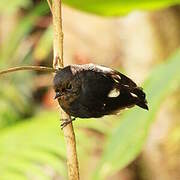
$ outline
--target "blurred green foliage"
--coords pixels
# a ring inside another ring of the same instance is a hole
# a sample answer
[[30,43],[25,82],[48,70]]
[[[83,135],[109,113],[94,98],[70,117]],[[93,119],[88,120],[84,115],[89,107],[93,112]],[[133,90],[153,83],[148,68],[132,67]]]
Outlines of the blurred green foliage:
[[[3,129],[0,134],[0,163],[1,165],[0,170],[1,178],[4,180],[8,177],[11,176],[18,179],[20,175],[23,178],[26,179],[26,175],[30,174],[35,177],[39,179],[53,179],[46,173],[46,166],[53,170],[55,176],[57,174],[60,176],[66,177],[66,173],[67,173],[65,160],[66,156],[65,146],[62,131],[60,131],[59,121],[56,120],[60,118],[59,117],[58,113],[50,112],[42,112],[42,113],[33,118],[29,119],[21,124],[8,128]],[[109,127],[105,123],[98,121],[93,122],[88,120],[81,123],[77,121],[75,128],[79,130],[77,130],[76,135],[78,143],[78,149],[79,159],[87,161],[89,157],[88,152],[93,146],[96,143],[94,138],[88,138],[87,134],[78,128],[90,128],[100,132],[99,129],[101,127],[103,132],[106,132],[102,129],[106,129]]]
[[19,10],[19,8],[26,8],[30,6],[31,4],[32,6],[32,4],[31,0],[16,0],[10,1],[12,0],[8,0],[4,1],[0,1],[0,11],[1,13],[12,14]]
[[34,51],[34,57],[39,60],[42,60],[47,58],[50,53],[52,49],[53,39],[52,40],[53,35],[53,31],[52,26],[49,26],[45,32],[44,32],[36,46],[35,50]]
[[[30,33],[40,16],[47,14],[49,10],[48,7],[47,3],[43,1],[36,6],[35,5],[34,9],[29,12],[26,16],[21,18],[14,28],[13,31],[7,38],[0,50],[0,56],[1,62],[0,60],[0,65],[4,65],[5,64],[7,65],[7,61],[13,63],[13,57],[17,57],[15,55],[16,51],[21,44],[22,40]],[[4,64],[2,64],[3,62]]]
[[93,13],[100,15],[107,16],[113,16],[124,15],[132,11],[137,10],[155,10],[177,4],[180,4],[180,0],[85,0],[87,1],[81,0],[77,0],[79,1],[73,0],[63,0],[64,3],[68,5],[86,12]]
[[[26,115],[31,114],[34,110],[32,104],[32,97],[31,99],[33,77],[34,73],[23,73],[23,77],[21,73],[14,73],[16,74],[0,77],[1,82],[0,97],[1,97],[0,102],[0,128],[14,123],[23,117],[28,116]],[[17,63],[24,64],[31,63],[32,55],[30,48],[23,48],[23,56],[18,52],[18,48],[20,48],[24,42],[24,40],[29,33],[30,33],[33,28],[39,17],[49,12],[48,6],[46,2],[40,3],[24,17],[21,18],[16,24],[12,31],[3,42],[0,46],[0,67],[12,67]],[[24,4],[18,3],[13,7],[17,10]],[[7,5],[7,2],[1,0],[1,5]],[[9,12],[11,9],[11,5],[9,8],[3,10]],[[22,1],[16,1],[19,2],[24,2]],[[18,4],[20,6],[15,6]]]
[[[56,176],[66,178],[67,175],[65,158],[66,158],[65,146],[62,133],[60,129],[58,120],[60,116],[55,112],[42,112],[31,118],[26,118],[26,122],[22,120],[26,114],[33,114],[35,110],[31,107],[35,107],[31,99],[32,84],[34,73],[16,73],[16,74],[0,77],[1,84],[0,95],[0,126],[1,130],[0,135],[0,179],[6,180],[13,179],[17,180],[30,178],[43,179],[52,179],[52,176]],[[121,117],[117,116],[109,117],[104,120],[80,120],[74,121],[77,139],[78,153],[80,162],[88,166],[88,161],[91,157],[87,154],[96,146],[96,141],[95,137],[90,137],[84,129],[90,129],[104,136],[106,144],[103,148],[103,153],[96,171],[91,173],[94,179],[102,179],[124,167],[137,157],[140,152],[145,141],[150,128],[161,105],[165,98],[173,92],[177,87],[176,85],[180,83],[180,73],[178,69],[180,65],[180,53],[178,49],[175,54],[159,66],[155,68],[145,82],[143,86],[147,95],[150,108],[149,112],[143,111],[138,108],[135,108],[124,113]],[[0,52],[0,67],[10,67],[18,63],[22,64],[27,63],[31,64],[33,55],[38,59],[47,58],[51,50],[52,44],[52,27],[47,28],[42,35],[34,51],[31,49],[24,50],[25,55],[23,57],[19,56],[17,50],[22,44],[24,40],[30,34],[39,18],[49,12],[46,1],[42,1],[33,8],[31,1],[16,0],[9,2],[10,6],[7,6],[7,1],[0,1],[0,7],[1,13],[15,14],[21,8],[31,8],[27,14],[19,20],[11,33],[1,45]],[[94,1],[90,0],[86,1],[82,1],[64,0],[63,2],[73,7],[89,12],[107,16],[123,15],[134,10],[142,9],[143,10],[152,10],[179,3],[180,1],[163,0],[154,1],[138,0],[120,1],[116,0],[112,1]],[[111,121],[113,125],[110,126],[107,122]],[[17,123],[17,121],[22,121],[21,123]],[[109,120],[113,118],[113,121]]]

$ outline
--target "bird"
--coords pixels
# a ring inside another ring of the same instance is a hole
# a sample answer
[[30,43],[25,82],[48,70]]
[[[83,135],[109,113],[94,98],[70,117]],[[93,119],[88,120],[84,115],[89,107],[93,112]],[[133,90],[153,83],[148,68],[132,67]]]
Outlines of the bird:
[[130,108],[136,105],[143,109],[148,110],[146,95],[141,87],[138,87],[136,83],[132,80],[123,74],[116,70],[103,66],[90,63],[92,64],[87,64],[79,65],[75,64],[73,65],[69,65],[63,68],[56,71],[53,81],[53,85],[55,92],[55,96],[54,98],[58,100],[59,104],[64,111],[72,118],[68,121],[64,121],[61,125],[64,127],[71,122],[77,118],[99,118],[106,115],[112,115],[116,114],[122,110],[126,108]]

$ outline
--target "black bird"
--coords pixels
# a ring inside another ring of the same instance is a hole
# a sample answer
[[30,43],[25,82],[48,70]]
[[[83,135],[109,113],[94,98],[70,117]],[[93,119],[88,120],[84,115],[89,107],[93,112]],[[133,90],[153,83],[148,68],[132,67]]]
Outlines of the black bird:
[[[60,105],[65,112],[69,115],[74,117],[87,118],[98,118],[104,116],[104,115],[115,114],[120,110],[126,108],[132,107],[136,105],[144,109],[148,110],[148,108],[145,94],[142,89],[142,88],[137,86],[132,80],[121,73],[117,71],[103,66],[92,64],[86,64],[82,65],[70,65],[63,68],[57,71],[54,78],[54,87],[56,94],[55,99],[58,99]],[[70,121],[62,125],[63,127],[67,125]]]

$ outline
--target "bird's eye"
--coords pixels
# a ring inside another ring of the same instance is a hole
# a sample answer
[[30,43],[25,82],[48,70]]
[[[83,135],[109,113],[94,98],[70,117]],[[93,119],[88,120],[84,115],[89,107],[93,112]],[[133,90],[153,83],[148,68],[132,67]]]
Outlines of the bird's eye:
[[58,93],[59,91],[59,89],[55,89],[55,92]]
[[68,83],[66,87],[66,89],[70,90],[71,88],[72,90],[72,84],[70,83]]

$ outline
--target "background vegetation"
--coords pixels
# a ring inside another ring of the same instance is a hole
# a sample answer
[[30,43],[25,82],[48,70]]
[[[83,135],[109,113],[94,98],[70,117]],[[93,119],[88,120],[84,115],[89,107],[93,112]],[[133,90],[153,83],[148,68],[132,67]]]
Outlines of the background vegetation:
[[[85,63],[92,62],[110,66],[129,74],[133,79],[142,84],[147,95],[150,111],[146,112],[137,107],[126,111],[117,116],[111,116],[96,120],[78,120],[74,122],[77,139],[78,152],[82,179],[150,179],[178,179],[179,175],[180,149],[180,126],[178,117],[180,73],[180,51],[178,47],[180,43],[179,19],[180,11],[178,5],[180,1],[161,0],[153,1],[138,0],[134,1],[95,1],[91,0],[85,1],[64,0],[63,18],[65,39],[65,62],[72,63]],[[4,180],[15,179],[67,179],[65,146],[62,133],[60,129],[59,115],[57,110],[58,104],[53,101],[52,75],[30,72],[19,72],[0,77],[0,164],[0,179]],[[46,1],[30,0],[13,0],[12,2],[0,1],[0,69],[14,66],[28,64],[52,66],[52,38],[51,15]]]

